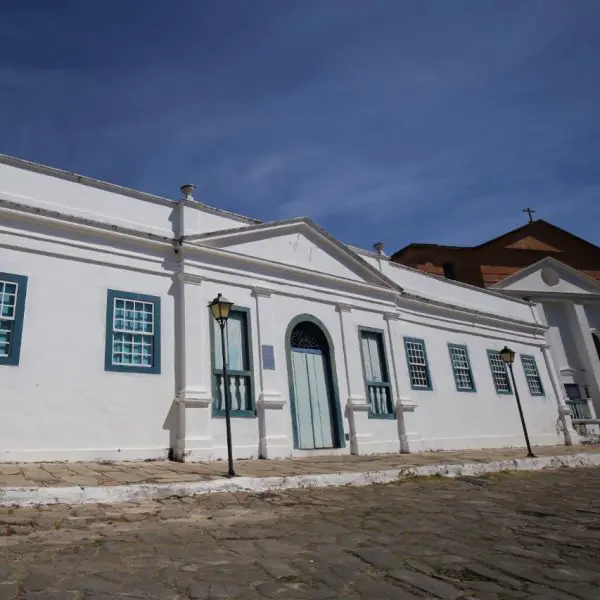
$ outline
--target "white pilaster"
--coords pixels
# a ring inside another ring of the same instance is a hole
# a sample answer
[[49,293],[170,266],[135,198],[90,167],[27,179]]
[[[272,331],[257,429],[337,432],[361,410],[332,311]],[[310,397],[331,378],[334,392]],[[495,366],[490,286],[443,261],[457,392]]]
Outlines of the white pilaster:
[[[556,398],[559,416],[566,445],[575,445],[580,443],[580,437],[573,426],[569,409],[566,403],[566,395],[561,381],[556,358],[552,352],[550,336],[546,331],[546,339],[547,343],[542,349],[543,358],[549,375],[554,393]],[[542,302],[538,301],[535,306],[537,315],[541,324],[548,327],[548,321],[545,309]]]
[[411,388],[407,370],[398,367],[402,364],[404,350],[399,313],[389,312],[384,315],[387,325],[388,342],[394,383],[396,413],[401,453],[407,453],[422,450],[421,436],[417,432],[415,410],[417,406],[411,399],[410,392]]
[[600,414],[600,361],[597,354],[592,336],[591,329],[584,306],[583,304],[568,304],[569,321],[572,327],[578,351],[586,373],[585,377],[586,383],[589,387],[590,393],[595,414]]
[[256,303],[256,326],[259,356],[259,391],[257,405],[257,413],[259,428],[259,455],[263,458],[278,458],[290,456],[292,451],[286,428],[287,419],[285,413],[287,403],[283,394],[279,388],[277,373],[281,372],[286,357],[275,354],[275,367],[279,363],[279,370],[265,369],[263,362],[262,344],[275,346],[275,333],[269,326],[270,322],[267,317],[271,300],[272,291],[264,288],[255,287],[252,292]]
[[178,365],[178,387],[177,400],[178,404],[179,432],[177,447],[178,459],[202,460],[210,457],[213,444],[211,430],[211,409],[212,401],[211,384],[209,315],[201,289],[201,278],[181,273],[177,275],[176,302],[178,309],[176,319],[179,342],[177,345],[176,358]]
[[336,309],[339,314],[346,385],[346,411],[350,428],[350,449],[352,454],[361,454],[361,446],[370,441],[373,436],[369,432],[368,414],[369,408],[366,397],[362,366],[360,362],[360,349],[358,333],[349,316],[352,310],[350,306],[343,304],[337,304]]
[[545,345],[542,349],[542,353],[551,382],[556,399],[558,408],[558,412],[566,445],[576,445],[580,443],[580,436],[575,430],[572,423],[569,409],[566,403],[566,399],[563,386],[561,384],[557,368],[552,357],[549,346]]

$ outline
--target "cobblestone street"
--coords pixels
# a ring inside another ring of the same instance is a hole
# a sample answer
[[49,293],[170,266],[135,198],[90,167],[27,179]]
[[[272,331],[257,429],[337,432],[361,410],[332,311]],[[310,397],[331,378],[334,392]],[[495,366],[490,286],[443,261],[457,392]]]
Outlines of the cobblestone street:
[[534,473],[506,473],[475,479],[415,479],[383,486],[305,490],[274,494],[222,494],[132,505],[26,508],[0,508],[0,599],[106,600],[112,598],[167,599],[231,598],[248,599],[352,599],[473,598],[600,599],[600,468]]

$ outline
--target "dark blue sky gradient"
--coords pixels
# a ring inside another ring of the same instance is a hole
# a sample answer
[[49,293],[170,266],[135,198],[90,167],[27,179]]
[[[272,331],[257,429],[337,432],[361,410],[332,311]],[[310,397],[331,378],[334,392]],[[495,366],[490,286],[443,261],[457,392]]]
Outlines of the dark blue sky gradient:
[[533,206],[539,216],[600,245],[600,2],[596,0],[171,0],[162,2],[146,0],[25,0],[3,3],[0,24],[0,152],[6,153],[169,197],[177,197],[180,183],[196,182],[199,198],[207,203],[264,220],[308,215],[347,243],[368,247],[381,238],[390,252],[410,242],[475,244],[527,222],[521,208]]

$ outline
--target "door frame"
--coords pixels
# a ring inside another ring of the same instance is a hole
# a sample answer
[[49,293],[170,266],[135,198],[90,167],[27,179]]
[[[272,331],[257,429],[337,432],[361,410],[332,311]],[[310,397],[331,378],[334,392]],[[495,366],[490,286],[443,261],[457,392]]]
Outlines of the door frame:
[[302,322],[309,322],[318,327],[324,336],[328,347],[324,354],[327,373],[327,384],[331,406],[332,430],[334,445],[332,449],[345,448],[345,438],[339,394],[333,341],[325,325],[317,318],[309,314],[300,314],[293,318],[288,325],[285,336],[286,360],[288,375],[290,406],[290,414],[292,423],[293,441],[293,448],[299,451],[298,442],[298,436],[296,422],[296,404],[291,357],[291,335],[295,327]]

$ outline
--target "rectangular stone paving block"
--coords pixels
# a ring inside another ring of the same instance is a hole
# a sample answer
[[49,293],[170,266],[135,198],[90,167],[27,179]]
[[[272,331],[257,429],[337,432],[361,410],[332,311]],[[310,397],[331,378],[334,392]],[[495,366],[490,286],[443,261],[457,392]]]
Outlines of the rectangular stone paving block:
[[450,584],[430,576],[405,569],[396,569],[390,572],[390,576],[396,579],[443,600],[454,600],[462,596],[464,592]]

